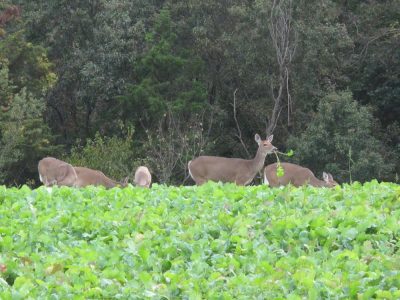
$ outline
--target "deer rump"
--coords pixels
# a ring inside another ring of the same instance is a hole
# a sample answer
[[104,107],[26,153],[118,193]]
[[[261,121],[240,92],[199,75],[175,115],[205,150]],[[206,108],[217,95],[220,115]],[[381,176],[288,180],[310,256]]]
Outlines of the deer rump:
[[135,173],[134,182],[136,186],[145,187],[149,188],[151,184],[152,179],[151,174],[148,168],[144,166],[139,166],[141,167],[138,167]]
[[45,186],[49,187],[55,185],[74,186],[75,182],[76,182],[77,176],[76,172],[73,166],[61,160],[51,157],[47,157],[39,161],[38,168],[39,176],[40,180]]

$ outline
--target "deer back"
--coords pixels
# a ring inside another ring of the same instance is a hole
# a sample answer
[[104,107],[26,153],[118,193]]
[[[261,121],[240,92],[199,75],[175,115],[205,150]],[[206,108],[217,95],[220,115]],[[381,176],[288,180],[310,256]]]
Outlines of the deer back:
[[235,182],[243,185],[247,182],[243,182],[239,179],[244,178],[250,178],[254,173],[251,168],[251,161],[242,159],[234,158],[230,158],[211,156],[201,156],[189,162],[189,171],[191,176],[197,184],[198,182],[203,183],[200,179],[204,179],[213,181],[230,182]]
[[107,177],[103,172],[96,170],[84,167],[74,167],[75,170],[77,174],[77,179],[75,185],[77,187],[85,187],[91,185],[97,186],[101,185],[107,187],[105,188],[110,188],[115,187],[120,184],[119,183]]
[[201,156],[189,162],[188,165],[189,173],[198,186],[210,180],[225,182],[232,182],[241,185],[249,184],[257,173],[261,170],[264,165],[265,158],[267,154],[273,152],[276,148],[271,143],[273,138],[272,134],[267,140],[261,140],[260,136],[256,133],[255,140],[259,146],[256,154],[254,158],[249,160],[237,158],[231,158],[212,156]]
[[277,170],[278,164],[274,163],[269,165],[265,167],[264,172],[264,182],[270,186],[274,187],[291,184],[297,187],[308,184],[312,186],[318,187],[322,187],[326,186],[329,187],[333,186],[337,184],[333,179],[331,174],[329,174],[329,179],[324,171],[324,180],[321,180],[315,177],[315,176],[311,170],[302,166],[290,163],[281,163],[281,167],[284,169],[284,174],[281,178],[277,176]]

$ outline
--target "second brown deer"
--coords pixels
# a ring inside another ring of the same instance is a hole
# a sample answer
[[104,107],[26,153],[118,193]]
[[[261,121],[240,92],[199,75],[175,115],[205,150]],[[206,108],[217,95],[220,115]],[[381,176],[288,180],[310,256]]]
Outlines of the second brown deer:
[[127,184],[127,182],[120,183],[107,177],[103,172],[96,170],[84,167],[74,167],[75,170],[77,175],[77,178],[74,184],[74,187],[85,187],[90,185],[97,186],[103,186],[107,188],[111,188],[119,186],[124,188]]
[[273,135],[269,136],[266,140],[262,140],[260,136],[256,133],[255,140],[258,144],[258,149],[254,158],[249,160],[237,158],[231,158],[211,156],[200,156],[188,163],[189,174],[198,186],[199,185],[203,184],[209,180],[213,181],[230,182],[235,183],[238,185],[246,185],[250,183],[258,172],[263,168],[266,155],[276,150],[276,147],[272,146]]
[[281,163],[281,167],[284,169],[284,174],[281,178],[277,176],[277,171],[278,163],[274,163],[265,167],[264,172],[264,183],[273,187],[282,186],[290,184],[297,187],[308,184],[312,186],[319,187],[333,187],[339,184],[333,179],[331,174],[323,172],[323,180],[318,180],[310,169],[295,164],[289,163]]

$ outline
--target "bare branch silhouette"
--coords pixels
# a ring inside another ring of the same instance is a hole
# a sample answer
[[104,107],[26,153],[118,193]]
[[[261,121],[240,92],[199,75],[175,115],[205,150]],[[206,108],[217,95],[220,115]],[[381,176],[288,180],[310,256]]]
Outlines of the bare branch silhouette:
[[292,15],[293,11],[292,4],[292,0],[274,0],[271,8],[269,30],[275,51],[278,67],[278,86],[275,88],[273,82],[271,82],[271,92],[274,103],[273,109],[268,121],[266,130],[267,136],[273,133],[284,105],[282,104],[285,96],[287,100],[287,121],[290,125],[290,116],[292,109],[292,101],[289,87],[290,65],[293,59],[296,50],[297,40],[297,36],[292,25]]
[[237,128],[237,132],[236,136],[239,140],[245,151],[248,158],[250,157],[250,154],[242,138],[242,135],[238,120],[237,119],[236,100],[236,94],[238,90],[238,88],[236,88],[233,94],[233,115],[235,123]]

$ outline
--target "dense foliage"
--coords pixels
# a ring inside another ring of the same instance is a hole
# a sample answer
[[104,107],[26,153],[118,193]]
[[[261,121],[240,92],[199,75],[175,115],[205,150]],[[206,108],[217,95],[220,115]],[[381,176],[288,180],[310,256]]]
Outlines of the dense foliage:
[[[255,152],[254,133],[274,132],[274,143],[282,150],[292,147],[295,153],[294,160],[318,172],[322,170],[332,173],[342,181],[378,179],[396,181],[400,173],[400,25],[400,7],[397,0],[371,1],[303,0],[204,1],[140,0],[35,0],[7,0],[0,3],[0,181],[6,184],[21,184],[38,178],[34,167],[42,156],[50,154],[71,161],[89,162],[89,167],[99,167],[99,161],[104,161],[104,173],[120,176],[122,163],[129,172],[141,162],[146,162],[159,182],[182,183],[187,176],[186,162],[201,153],[248,158]],[[113,155],[105,156],[102,149],[94,149],[99,138],[126,141],[126,131],[120,128],[134,128],[131,144],[113,148]],[[86,147],[87,142],[95,157],[86,160],[77,150]],[[325,136],[328,131],[333,139],[320,144],[316,135]],[[332,103],[334,98],[337,105],[346,100],[345,114]],[[26,136],[15,129],[25,127]]]
[[20,189],[0,187],[0,298],[5,299],[85,299],[89,298],[142,299],[367,299],[375,298],[396,299],[400,297],[400,268],[399,251],[400,185],[372,181],[362,185],[358,183],[332,189],[307,187],[300,188],[288,187],[271,189],[265,186],[241,187],[211,183],[198,187],[168,187],[156,184],[152,189],[129,188],[108,190],[91,187],[83,189],[55,188],[50,192],[43,187],[33,190],[25,186]]
[[[385,148],[373,135],[374,127],[374,123],[372,117],[367,108],[361,106],[354,100],[349,92],[343,92],[339,94],[335,93],[331,93],[322,98],[318,108],[317,112],[307,128],[299,137],[293,137],[289,140],[289,144],[297,150],[296,160],[303,163],[319,173],[325,170],[330,170],[340,182],[344,181],[348,178],[356,178],[359,180],[367,180],[370,174],[375,174],[379,178],[390,178],[390,175],[393,170],[393,163],[389,160],[385,164],[385,158],[391,158],[395,159],[389,149]],[[314,159],[318,156],[318,160]]]

